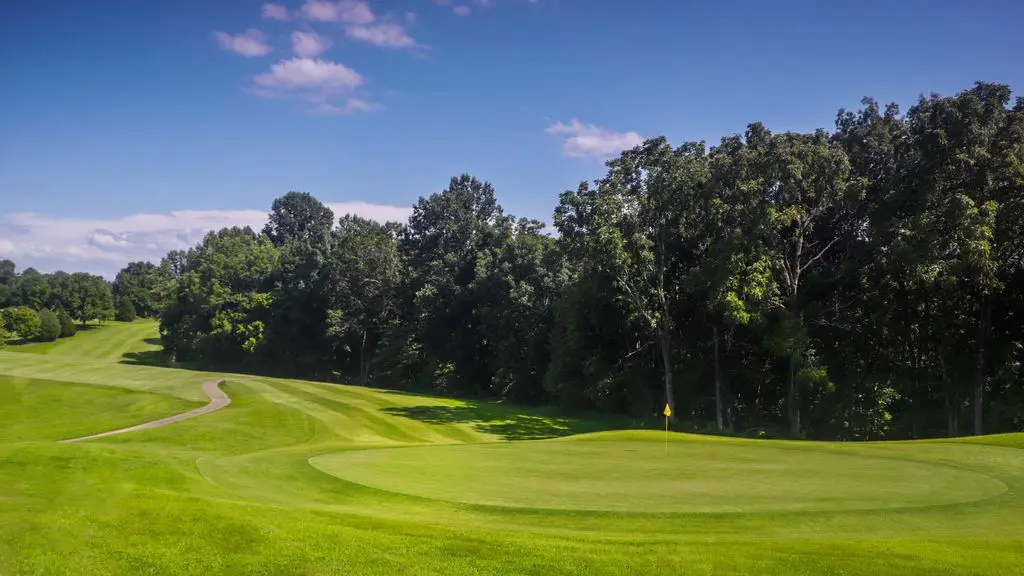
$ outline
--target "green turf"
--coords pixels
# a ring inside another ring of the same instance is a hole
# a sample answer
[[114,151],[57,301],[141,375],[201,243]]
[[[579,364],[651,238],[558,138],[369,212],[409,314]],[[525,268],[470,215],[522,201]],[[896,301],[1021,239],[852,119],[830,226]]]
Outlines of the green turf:
[[793,451],[761,445],[694,442],[672,443],[670,451],[653,432],[647,441],[627,441],[511,443],[354,451],[318,457],[310,462],[318,469],[361,484],[411,495],[476,504],[554,509],[576,509],[633,512],[758,512],[762,511],[876,509],[946,504],[979,500],[1007,491],[1006,485],[994,478],[954,467],[896,459],[807,450]]
[[204,400],[198,384],[219,375],[120,363],[147,336],[134,324],[113,324],[96,332],[94,343],[0,353],[0,574],[867,574],[1017,574],[1024,561],[1024,434],[951,441],[847,444],[739,440],[672,434],[666,455],[661,433],[626,431],[566,436],[608,425],[508,407],[298,381],[227,374],[223,388],[234,400],[226,409],[166,427],[74,444],[56,444],[55,439],[138,423],[189,408]]
[[101,324],[92,324],[80,328],[74,337],[60,339],[50,342],[21,344],[9,347],[10,351],[74,358],[85,358],[93,360],[123,361],[127,363],[155,363],[163,360],[162,348],[159,340],[158,321],[147,319],[141,319],[130,323],[116,322]]
[[65,382],[0,376],[0,442],[61,439],[77,437],[138,424],[198,407],[201,403],[186,401],[172,396],[127,390],[123,388],[76,384]]

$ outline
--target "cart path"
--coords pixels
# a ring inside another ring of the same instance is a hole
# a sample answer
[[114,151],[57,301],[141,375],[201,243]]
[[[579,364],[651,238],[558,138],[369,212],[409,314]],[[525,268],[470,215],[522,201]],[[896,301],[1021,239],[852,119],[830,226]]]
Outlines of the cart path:
[[58,443],[68,443],[101,438],[131,432],[157,428],[206,414],[220,409],[230,404],[231,400],[219,387],[221,380],[213,380],[202,383],[202,389],[211,401],[206,405],[184,413],[129,427],[72,439],[62,440]]

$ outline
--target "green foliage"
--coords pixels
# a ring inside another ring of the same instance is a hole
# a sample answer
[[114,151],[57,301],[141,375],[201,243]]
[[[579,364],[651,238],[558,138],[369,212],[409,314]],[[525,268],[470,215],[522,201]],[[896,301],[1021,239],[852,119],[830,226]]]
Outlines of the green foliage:
[[[130,263],[114,286],[135,303],[143,293],[159,306],[163,339],[177,359],[268,373],[357,381],[365,385],[539,403],[647,417],[660,414],[667,400],[680,420],[727,431],[757,430],[794,437],[861,439],[961,435],[969,419],[974,432],[1020,429],[1024,386],[1024,134],[1024,100],[1012,103],[1008,86],[980,83],[955,95],[924,97],[905,112],[864,99],[860,111],[839,111],[833,131],[774,133],[758,121],[712,145],[652,138],[608,161],[604,176],[561,194],[553,219],[558,238],[545,235],[541,223],[505,214],[491,185],[467,174],[452,178],[446,189],[417,200],[407,224],[381,224],[345,215],[332,230],[333,213],[308,193],[291,192],[274,201],[263,235],[235,228],[214,232],[188,252],[171,252],[158,266]],[[53,274],[46,283],[68,311],[79,309],[74,275]],[[11,293],[40,300],[39,282],[31,278]]]
[[59,320],[53,312],[47,309],[38,311],[38,315],[40,324],[38,333],[36,337],[37,341],[46,342],[54,341],[61,335],[61,325]]
[[18,337],[25,340],[30,340],[34,339],[39,335],[40,327],[40,318],[37,312],[29,307],[20,306],[5,309],[0,312],[0,316],[7,331],[13,333]]
[[157,266],[149,262],[140,262],[130,263],[117,274],[112,286],[112,292],[115,299],[118,303],[118,313],[122,312],[123,301],[129,302],[136,315],[147,317],[155,317],[159,312],[162,302],[162,295],[167,285],[171,281],[169,269]]
[[184,260],[173,294],[173,299],[161,313],[161,331],[166,348],[179,361],[211,361],[215,359],[227,365],[248,366],[255,362],[254,354],[262,347],[265,324],[270,317],[273,299],[266,291],[270,287],[272,274],[278,265],[278,252],[265,236],[259,236],[247,227],[226,229],[208,234],[200,245],[190,250]]
[[122,297],[118,302],[115,318],[117,321],[128,322],[134,321],[137,316],[135,307],[132,302],[128,297]]
[[56,313],[60,328],[59,338],[66,338],[74,336],[77,332],[77,328],[71,316],[62,308],[58,308]]

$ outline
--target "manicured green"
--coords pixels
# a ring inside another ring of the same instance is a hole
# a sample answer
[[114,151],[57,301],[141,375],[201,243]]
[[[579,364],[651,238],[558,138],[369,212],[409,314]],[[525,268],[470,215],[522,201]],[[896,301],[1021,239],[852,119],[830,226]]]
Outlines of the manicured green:
[[[52,347],[40,355],[0,350],[0,574],[844,574],[1015,574],[1024,563],[1024,435],[1016,434],[948,441],[855,444],[742,440],[670,433],[666,454],[661,431],[617,431],[565,436],[597,424],[490,404],[481,404],[354,387],[238,375],[222,375],[120,363],[130,338],[147,338],[139,323],[113,324],[68,339],[95,338],[93,359],[84,347]],[[232,404],[220,411],[166,427],[73,444],[56,444],[55,439],[103,431],[183,411],[204,402],[199,383],[221,377]],[[508,438],[543,438],[547,440],[508,442]]]
[[346,452],[312,459],[313,466],[345,479],[396,492],[467,503],[538,508],[655,512],[748,512],[802,510],[822,511],[895,508],[979,500],[1008,490],[998,479],[966,470],[884,457],[888,452],[873,457],[839,452],[789,449],[748,442],[725,444],[698,440],[671,443],[671,451],[652,433],[644,440],[620,440],[616,434],[600,442],[509,443]]

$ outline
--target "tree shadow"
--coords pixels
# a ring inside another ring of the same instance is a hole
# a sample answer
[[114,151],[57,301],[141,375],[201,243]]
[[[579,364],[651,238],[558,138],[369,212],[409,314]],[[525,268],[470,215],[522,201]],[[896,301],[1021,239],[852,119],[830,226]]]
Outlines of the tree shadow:
[[157,346],[162,346],[163,342],[161,338],[157,337],[155,338],[145,338],[144,341],[147,344]]
[[461,406],[443,406],[433,405],[381,408],[383,412],[420,421],[429,424],[470,424],[476,431],[496,435],[505,440],[536,440],[554,438],[589,432],[626,428],[626,422],[601,417],[597,418],[576,418],[544,413],[543,409],[534,410],[532,414],[515,410],[503,405],[483,403],[469,403]]
[[123,364],[165,367],[169,366],[169,359],[167,354],[162,350],[149,350],[151,351],[132,352],[125,353],[119,363]]

